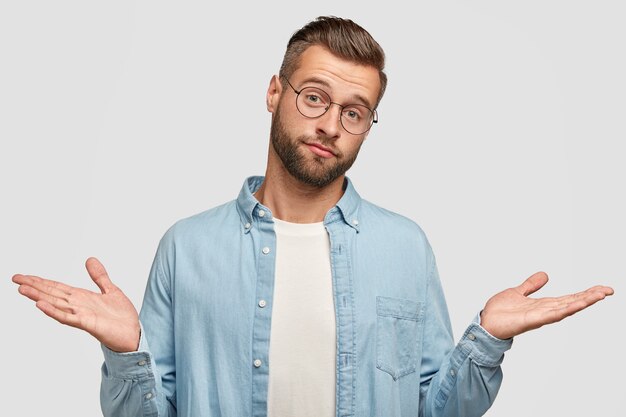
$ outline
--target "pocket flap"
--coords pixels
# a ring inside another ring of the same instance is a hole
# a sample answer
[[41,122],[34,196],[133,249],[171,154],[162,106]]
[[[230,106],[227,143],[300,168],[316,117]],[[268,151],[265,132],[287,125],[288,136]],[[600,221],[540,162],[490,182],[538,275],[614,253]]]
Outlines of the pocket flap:
[[387,316],[417,321],[421,320],[421,303],[409,300],[381,296],[377,296],[377,314],[380,316]]

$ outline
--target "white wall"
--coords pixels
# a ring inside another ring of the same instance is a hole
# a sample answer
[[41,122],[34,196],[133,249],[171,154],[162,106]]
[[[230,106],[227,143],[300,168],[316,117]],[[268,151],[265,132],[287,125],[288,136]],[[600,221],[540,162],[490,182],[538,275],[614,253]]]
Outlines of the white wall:
[[47,319],[9,281],[14,272],[36,274],[82,286],[91,286],[82,264],[88,256],[99,256],[114,279],[139,307],[157,240],[174,221],[236,197],[244,177],[264,170],[269,122],[263,99],[270,76],[277,71],[289,35],[316,15],[333,14],[354,19],[372,33],[387,51],[390,86],[379,109],[380,117],[350,175],[363,197],[413,218],[425,229],[436,252],[457,337],[489,296],[543,269],[553,278],[541,295],[560,295],[603,283],[614,286],[618,295],[562,323],[518,337],[504,364],[505,384],[489,416],[617,416],[624,403],[619,381],[626,370],[621,355],[625,240],[624,156],[626,95],[625,8],[620,1],[462,1],[417,2],[398,8],[387,2],[257,2],[247,8],[239,2],[218,5],[207,2],[118,1],[90,2],[61,0],[4,2],[0,6],[0,264],[3,341],[0,347],[4,362],[3,407],[14,415],[98,416],[100,349],[91,337]]

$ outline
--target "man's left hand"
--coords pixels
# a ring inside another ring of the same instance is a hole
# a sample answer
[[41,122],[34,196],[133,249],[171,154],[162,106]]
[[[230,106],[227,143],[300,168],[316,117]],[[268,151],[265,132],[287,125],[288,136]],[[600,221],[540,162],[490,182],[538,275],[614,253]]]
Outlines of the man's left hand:
[[537,272],[527,279],[519,286],[501,292],[490,298],[481,314],[481,326],[492,335],[500,339],[508,339],[530,330],[535,329],[547,324],[557,322],[582,310],[614,293],[612,288],[605,286],[595,286],[584,291],[559,297],[551,297],[534,299],[527,297],[546,285],[548,278],[547,273]]

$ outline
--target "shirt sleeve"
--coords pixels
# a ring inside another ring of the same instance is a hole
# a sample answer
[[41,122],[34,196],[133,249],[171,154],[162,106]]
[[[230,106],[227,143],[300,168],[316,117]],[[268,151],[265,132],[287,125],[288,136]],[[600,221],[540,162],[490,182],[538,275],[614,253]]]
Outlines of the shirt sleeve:
[[102,413],[106,417],[176,417],[173,319],[172,302],[169,283],[161,259],[164,255],[164,244],[162,239],[151,269],[140,314],[141,334],[138,352],[117,353],[102,345],[104,360],[100,396]]
[[492,405],[502,382],[501,364],[505,353],[512,346],[512,339],[502,340],[493,336],[480,326],[478,315],[465,331],[458,344],[454,347],[452,332],[447,308],[435,262],[433,257],[428,288],[427,302],[424,329],[424,347],[421,372],[420,393],[420,417],[481,417]]

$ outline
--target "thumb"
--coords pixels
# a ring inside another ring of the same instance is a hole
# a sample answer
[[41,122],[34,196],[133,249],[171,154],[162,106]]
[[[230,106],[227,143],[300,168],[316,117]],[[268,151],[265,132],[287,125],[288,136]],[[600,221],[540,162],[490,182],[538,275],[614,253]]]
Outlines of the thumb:
[[90,276],[99,288],[102,294],[105,294],[111,291],[115,288],[114,284],[111,281],[106,270],[100,261],[93,257],[91,257],[86,260],[85,266]]
[[537,272],[525,280],[521,285],[517,287],[525,296],[532,294],[537,291],[545,285],[548,281],[548,275],[544,272]]

